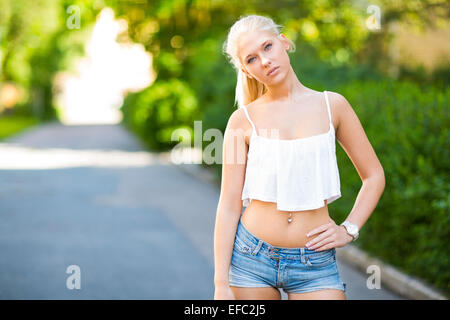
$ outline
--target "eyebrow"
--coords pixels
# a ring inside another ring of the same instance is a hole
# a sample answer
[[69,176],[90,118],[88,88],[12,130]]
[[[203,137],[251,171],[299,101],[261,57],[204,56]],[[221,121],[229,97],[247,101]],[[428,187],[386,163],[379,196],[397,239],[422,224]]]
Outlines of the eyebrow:
[[[270,39],[268,39],[264,41],[260,46],[261,47],[263,47],[264,46],[266,42],[270,41]],[[247,55],[244,60],[247,60],[248,57],[252,55],[252,53],[251,53]]]

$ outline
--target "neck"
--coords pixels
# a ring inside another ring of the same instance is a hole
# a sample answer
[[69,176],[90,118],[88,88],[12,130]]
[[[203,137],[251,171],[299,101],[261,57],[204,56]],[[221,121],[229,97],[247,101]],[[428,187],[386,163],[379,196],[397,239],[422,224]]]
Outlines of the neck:
[[284,81],[280,81],[279,83],[272,85],[266,85],[268,91],[264,95],[268,100],[273,101],[287,101],[292,100],[293,96],[294,97],[310,91],[312,90],[303,85],[298,79],[291,66],[287,75]]

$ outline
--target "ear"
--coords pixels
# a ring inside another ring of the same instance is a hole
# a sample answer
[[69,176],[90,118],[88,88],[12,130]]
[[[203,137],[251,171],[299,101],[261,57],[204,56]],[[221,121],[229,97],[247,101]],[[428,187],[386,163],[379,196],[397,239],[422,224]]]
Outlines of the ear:
[[290,46],[288,40],[285,36],[285,35],[281,33],[280,36],[282,42],[285,47],[286,50],[288,50]]

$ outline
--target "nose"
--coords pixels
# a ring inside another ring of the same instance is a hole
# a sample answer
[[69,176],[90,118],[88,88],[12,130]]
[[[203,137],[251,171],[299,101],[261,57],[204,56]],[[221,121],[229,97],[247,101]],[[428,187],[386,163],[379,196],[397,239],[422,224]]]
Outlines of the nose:
[[270,68],[271,66],[271,61],[267,58],[263,56],[262,58],[261,56],[261,61],[263,66],[266,68]]

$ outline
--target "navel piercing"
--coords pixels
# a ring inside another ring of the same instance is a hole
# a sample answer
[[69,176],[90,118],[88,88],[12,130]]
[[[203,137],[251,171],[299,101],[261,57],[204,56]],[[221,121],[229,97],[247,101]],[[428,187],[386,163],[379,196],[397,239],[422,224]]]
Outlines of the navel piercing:
[[292,213],[290,212],[289,214],[288,223],[291,223],[292,221]]

